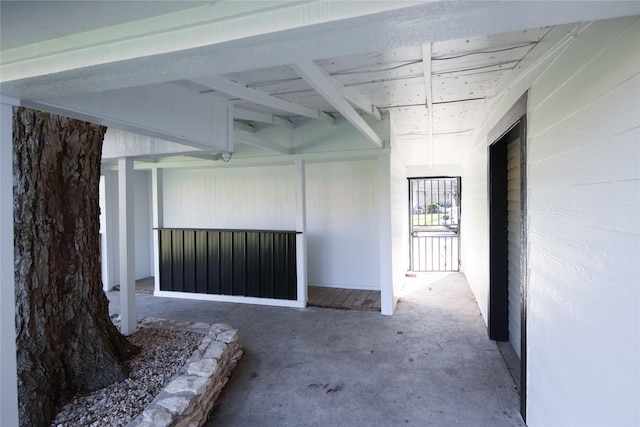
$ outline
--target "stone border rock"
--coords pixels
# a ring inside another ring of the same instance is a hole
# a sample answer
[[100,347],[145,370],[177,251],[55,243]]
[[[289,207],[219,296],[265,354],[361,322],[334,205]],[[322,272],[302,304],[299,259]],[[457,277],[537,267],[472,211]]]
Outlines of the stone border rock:
[[204,335],[201,345],[196,349],[188,361],[147,407],[144,411],[130,422],[126,427],[191,427],[203,425],[234,368],[244,353],[238,341],[237,330],[226,324],[218,323],[213,324],[201,323],[180,322],[148,317],[139,320],[139,326],[160,329],[169,329],[200,333]]

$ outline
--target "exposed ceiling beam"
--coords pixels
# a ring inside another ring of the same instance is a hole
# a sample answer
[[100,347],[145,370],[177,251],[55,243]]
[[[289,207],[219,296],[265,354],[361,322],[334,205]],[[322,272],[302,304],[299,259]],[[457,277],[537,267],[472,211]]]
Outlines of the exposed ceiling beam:
[[285,127],[291,129],[293,128],[293,123],[281,117],[273,115],[234,107],[233,111],[233,115],[235,119],[239,119],[275,125]]
[[221,160],[221,154],[217,153],[199,152],[194,152],[192,153],[183,153],[182,156],[200,159],[214,161]]
[[363,112],[376,118],[376,120],[381,121],[381,113],[371,100],[343,84],[336,78],[325,72],[327,78],[331,81],[341,94],[355,107]]
[[380,121],[382,120],[381,113],[377,107],[369,100],[365,97],[350,88],[348,88],[336,80],[335,79],[335,84],[338,85],[337,88],[349,102],[362,111],[376,118],[376,120]]
[[252,134],[247,133],[240,130],[234,130],[233,137],[234,141],[254,146],[260,148],[265,149],[287,155],[292,154],[290,149],[258,137]]
[[427,43],[422,45],[422,54],[424,75],[425,95],[425,102],[426,106],[430,111],[432,108],[432,72],[431,43]]
[[96,93],[88,93],[40,101],[21,100],[21,105],[55,114],[62,115],[146,136],[202,149],[229,152],[233,150],[231,142],[232,137],[231,103],[218,97],[196,100],[186,91],[173,85],[160,84],[143,86]]
[[431,43],[422,44],[423,67],[424,73],[425,95],[425,105],[427,109],[428,121],[427,119],[428,133],[428,140],[430,153],[429,158],[429,167],[432,167],[433,163],[433,122],[432,75],[432,47]]
[[246,132],[253,133],[255,132],[255,128],[252,126],[243,122],[239,122],[234,120],[233,125],[235,130],[241,130]]
[[292,69],[296,72],[324,98],[332,105],[357,129],[380,148],[384,145],[382,140],[356,111],[329,79],[326,71],[311,61],[307,61],[292,65]]
[[210,76],[193,80],[195,82],[211,89],[225,93],[229,95],[270,107],[311,118],[323,120],[331,124],[335,124],[335,119],[322,111],[310,108],[276,97],[255,89],[248,88],[247,86],[240,84],[219,76]]

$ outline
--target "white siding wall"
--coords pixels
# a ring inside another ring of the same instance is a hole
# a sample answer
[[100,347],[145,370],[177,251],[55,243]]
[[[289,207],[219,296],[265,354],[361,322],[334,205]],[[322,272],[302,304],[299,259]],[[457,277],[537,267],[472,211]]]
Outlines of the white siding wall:
[[528,314],[528,426],[572,425],[640,425],[640,375],[640,278],[638,272],[640,253],[640,70],[640,22],[636,17],[591,23],[554,53],[508,83],[509,88],[487,106],[491,112],[465,165],[463,205],[465,272],[486,318],[488,287],[486,169],[486,134],[523,92],[529,89],[528,124],[528,249],[529,253]]
[[134,187],[135,200],[134,205],[135,249],[135,258],[136,266],[135,273],[137,278],[147,277],[153,275],[154,267],[153,247],[151,189],[151,175],[150,171],[135,171],[135,175],[136,179]]
[[[480,139],[470,150],[468,156],[471,160],[466,163],[462,177],[460,236],[461,252],[460,256],[461,268],[464,272],[470,287],[473,292],[481,312],[486,322],[489,299],[489,274],[488,241],[489,230],[488,225],[487,178],[487,151],[485,139]],[[490,128],[482,128],[485,134]]]
[[[380,289],[378,262],[379,258],[378,229],[377,158],[376,160],[307,164],[306,171],[308,283],[315,286],[336,286],[348,288]],[[273,166],[164,171],[164,227],[296,230],[296,170],[294,164]]]
[[[149,171],[134,171],[134,195],[135,263],[135,275],[136,279],[152,276],[154,268],[151,211],[151,184]],[[105,179],[105,194],[100,195],[101,209],[102,213],[110,212],[115,216],[110,219],[101,217],[101,228],[105,224],[106,233],[113,233],[112,247],[107,249],[111,256],[107,266],[103,261],[103,269],[107,268],[111,271],[109,275],[103,273],[103,280],[110,278],[110,283],[104,283],[109,289],[120,281],[118,276],[119,268],[118,231],[118,197],[117,174]],[[105,204],[111,204],[108,210]]]
[[187,170],[174,170],[168,169],[164,171],[164,227],[239,229],[296,230],[296,173],[293,165],[287,166],[276,166]]
[[307,201],[308,279],[310,285],[362,289],[380,289],[378,218],[378,161],[372,160],[309,164],[307,168]]

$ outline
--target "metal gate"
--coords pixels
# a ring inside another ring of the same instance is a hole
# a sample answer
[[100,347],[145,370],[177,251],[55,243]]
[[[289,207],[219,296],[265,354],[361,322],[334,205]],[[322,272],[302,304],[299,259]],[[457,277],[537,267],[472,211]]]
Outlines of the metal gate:
[[437,178],[409,178],[410,238],[410,270],[416,272],[459,271],[459,250],[460,246],[459,235],[460,197],[461,181],[460,177],[441,177]]

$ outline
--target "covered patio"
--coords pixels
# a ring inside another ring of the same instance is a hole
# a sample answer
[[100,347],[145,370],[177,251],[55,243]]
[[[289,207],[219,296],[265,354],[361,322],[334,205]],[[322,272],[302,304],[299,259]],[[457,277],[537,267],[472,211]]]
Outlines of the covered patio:
[[[149,294],[137,293],[136,300],[139,316],[161,317],[181,321],[226,322],[238,328],[245,355],[236,369],[207,425],[227,426],[286,425],[347,425],[352,426],[429,425],[524,426],[520,413],[518,392],[498,346],[488,338],[480,312],[463,273],[432,273],[405,280],[394,317],[380,316],[371,311],[341,310],[311,307],[302,309],[153,297]],[[119,312],[119,292],[107,292],[112,313]]]

